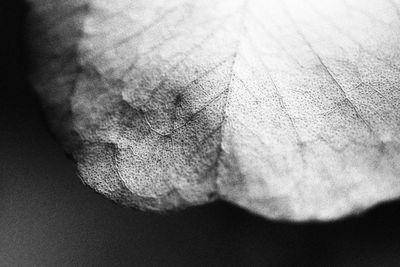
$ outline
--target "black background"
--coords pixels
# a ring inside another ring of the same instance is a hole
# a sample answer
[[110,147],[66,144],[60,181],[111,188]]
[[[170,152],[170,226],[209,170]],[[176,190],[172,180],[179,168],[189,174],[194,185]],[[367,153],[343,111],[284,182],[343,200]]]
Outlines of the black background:
[[48,132],[36,98],[31,92],[26,78],[27,66],[26,53],[24,47],[24,18],[28,8],[20,1],[0,1],[1,64],[0,85],[1,90],[0,103],[0,266],[400,266],[400,203],[384,204],[361,216],[328,224],[292,224],[272,222],[250,214],[243,210],[220,202],[179,212],[162,215],[140,212],[119,206],[97,194],[82,184],[75,174],[73,163],[67,159],[60,147]]

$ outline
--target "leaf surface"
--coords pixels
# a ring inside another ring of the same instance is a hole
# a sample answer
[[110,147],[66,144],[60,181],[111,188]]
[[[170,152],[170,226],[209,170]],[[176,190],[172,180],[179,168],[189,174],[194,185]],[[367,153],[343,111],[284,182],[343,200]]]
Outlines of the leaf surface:
[[83,181],[110,198],[127,205],[147,209],[162,210],[205,203],[220,198],[267,217],[293,220],[334,219],[400,196],[400,89],[400,19],[399,2],[392,0],[284,0],[227,0],[215,1],[165,0],[111,0],[65,1],[32,0],[33,5],[31,39],[36,67],[32,75],[35,86],[47,109],[51,124],[69,152],[73,154]]

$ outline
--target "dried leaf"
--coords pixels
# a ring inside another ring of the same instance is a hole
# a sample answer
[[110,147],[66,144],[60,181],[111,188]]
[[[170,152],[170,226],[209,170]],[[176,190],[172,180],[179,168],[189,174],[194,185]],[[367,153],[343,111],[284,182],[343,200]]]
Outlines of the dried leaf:
[[84,0],[30,0],[33,6],[30,19],[32,51],[35,67],[31,75],[35,88],[43,101],[52,127],[76,161],[81,179],[99,192],[122,204],[143,209],[163,210],[200,204],[220,198],[267,217],[293,220],[332,219],[359,211],[400,195],[400,127],[400,19],[399,2],[392,0],[285,0],[204,0],[200,1],[180,0]]

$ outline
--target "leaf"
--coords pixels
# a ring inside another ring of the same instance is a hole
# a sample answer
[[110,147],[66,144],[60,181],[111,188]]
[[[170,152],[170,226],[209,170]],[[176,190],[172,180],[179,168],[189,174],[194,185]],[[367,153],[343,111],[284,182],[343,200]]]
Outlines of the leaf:
[[162,0],[144,1],[71,0],[67,1],[31,0],[33,5],[30,20],[30,36],[34,66],[32,80],[43,102],[53,129],[76,161],[81,179],[99,192],[122,204],[143,209],[163,210],[200,204],[217,199],[226,200],[266,217],[293,220],[328,220],[354,213],[400,195],[400,136],[400,19],[399,2],[392,0],[285,0],[224,0],[218,1]]

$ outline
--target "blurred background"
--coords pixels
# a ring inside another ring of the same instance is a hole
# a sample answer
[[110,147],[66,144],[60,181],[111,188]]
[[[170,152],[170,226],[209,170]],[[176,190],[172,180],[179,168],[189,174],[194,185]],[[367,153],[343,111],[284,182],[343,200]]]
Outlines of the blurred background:
[[119,206],[97,194],[82,184],[76,175],[73,164],[47,130],[37,99],[30,91],[26,76],[27,66],[24,44],[24,18],[28,8],[20,0],[1,0],[0,5],[1,67],[0,82],[0,266],[400,266],[400,202],[381,205],[360,216],[326,224],[292,224],[269,221],[253,215],[239,208],[220,202],[204,206],[161,215],[141,212]]

